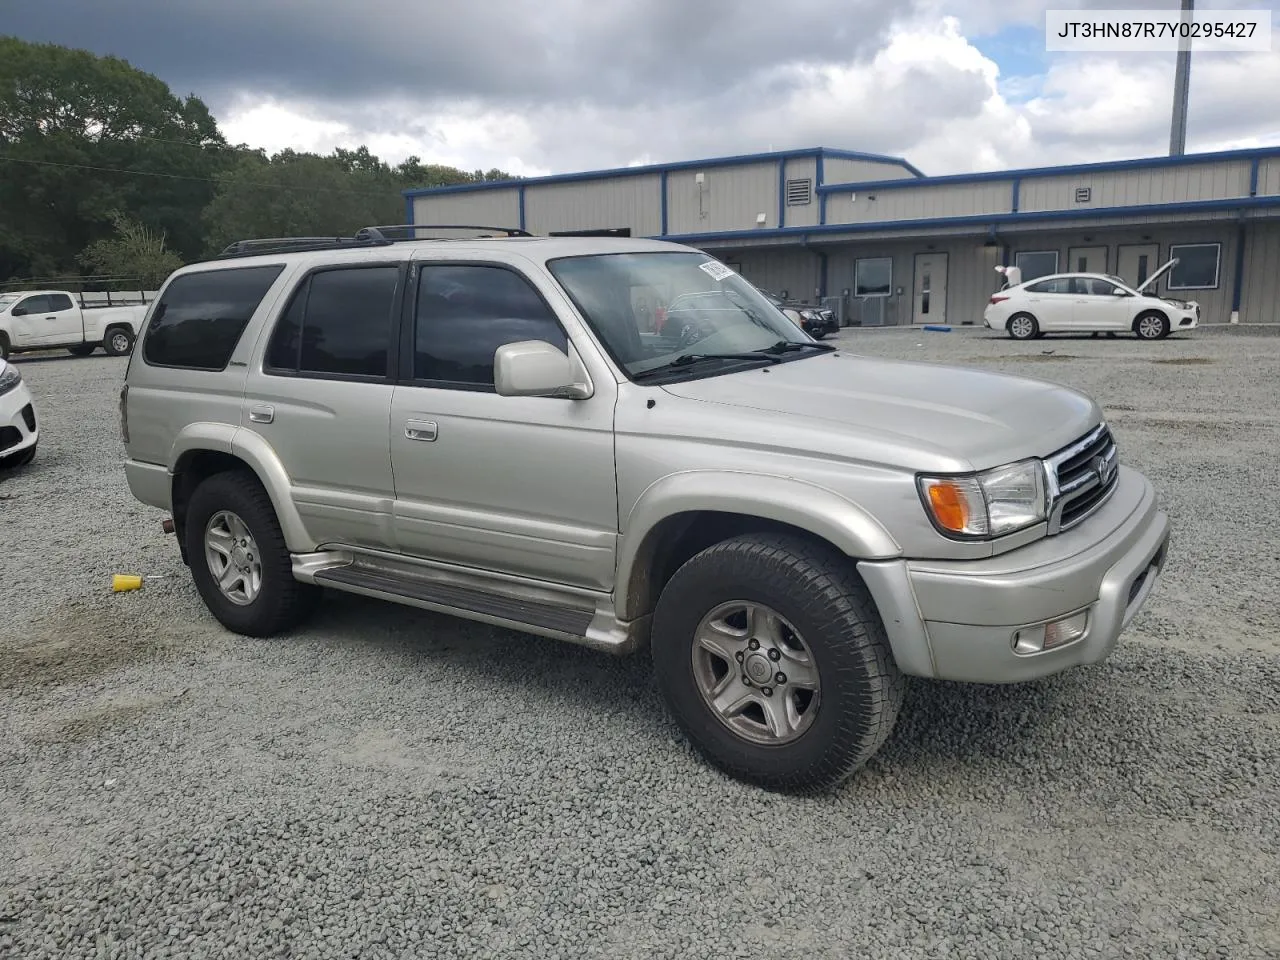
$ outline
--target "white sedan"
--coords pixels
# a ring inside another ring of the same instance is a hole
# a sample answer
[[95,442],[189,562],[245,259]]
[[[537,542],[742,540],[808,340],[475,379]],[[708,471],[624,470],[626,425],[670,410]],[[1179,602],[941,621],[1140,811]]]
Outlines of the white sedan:
[[1198,303],[1157,297],[1143,292],[1179,262],[1175,259],[1165,264],[1136,289],[1113,275],[1089,273],[1055,274],[1008,286],[991,296],[984,314],[984,327],[1005,332],[1013,339],[1030,340],[1048,333],[1067,333],[1132,332],[1145,341],[1162,339],[1174,330],[1192,329],[1198,325],[1200,312]]
[[34,405],[30,392],[24,383],[18,367],[0,358],[0,469],[21,466],[31,461],[35,454],[38,441],[38,427]]

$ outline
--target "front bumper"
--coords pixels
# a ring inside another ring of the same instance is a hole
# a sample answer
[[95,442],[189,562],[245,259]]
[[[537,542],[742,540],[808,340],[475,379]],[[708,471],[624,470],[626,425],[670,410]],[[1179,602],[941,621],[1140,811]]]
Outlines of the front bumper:
[[[987,683],[1024,682],[1104,659],[1111,654],[1121,633],[1150,596],[1165,562],[1170,533],[1169,517],[1158,509],[1154,489],[1143,475],[1121,466],[1122,476],[1115,493],[1103,508],[1076,529],[983,561],[911,561],[863,562],[857,566],[879,607],[898,666],[907,674],[948,680]],[[1067,644],[1037,653],[1016,653],[1013,641],[1017,632],[1081,612],[1087,616],[1083,635]]]
[[25,383],[20,383],[13,389],[0,395],[0,458],[7,458],[30,448],[38,443],[39,435],[39,424],[31,395]]

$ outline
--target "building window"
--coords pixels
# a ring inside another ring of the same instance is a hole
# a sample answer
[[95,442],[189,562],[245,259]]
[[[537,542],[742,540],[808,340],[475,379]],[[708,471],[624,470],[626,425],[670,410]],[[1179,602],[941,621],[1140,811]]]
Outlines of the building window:
[[1169,271],[1167,287],[1172,290],[1214,289],[1218,287],[1221,249],[1221,243],[1170,245],[1170,256],[1180,261]]
[[855,265],[855,297],[889,297],[892,291],[892,258],[881,258],[859,259]]
[[802,179],[791,179],[786,181],[786,202],[788,206],[809,205],[812,199],[812,180],[808,178]]
[[1053,274],[1058,271],[1058,251],[1027,251],[1016,253],[1015,258],[1015,265],[1019,268],[1023,282],[1042,276]]

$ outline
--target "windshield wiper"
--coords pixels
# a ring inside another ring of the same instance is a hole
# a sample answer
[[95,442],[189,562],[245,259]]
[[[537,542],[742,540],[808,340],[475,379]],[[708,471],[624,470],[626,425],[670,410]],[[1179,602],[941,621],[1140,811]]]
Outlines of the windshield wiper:
[[719,360],[728,361],[736,360],[763,361],[770,365],[782,362],[780,355],[806,349],[814,349],[824,352],[829,352],[837,349],[833,345],[780,340],[768,347],[753,351],[717,353],[695,353],[683,354],[666,364],[640,372],[634,375],[633,379],[639,379],[702,362]]
[[814,349],[824,352],[834,351],[838,348],[831,344],[812,342],[778,341],[770,347],[762,349],[761,353],[779,354],[798,351],[805,349]]

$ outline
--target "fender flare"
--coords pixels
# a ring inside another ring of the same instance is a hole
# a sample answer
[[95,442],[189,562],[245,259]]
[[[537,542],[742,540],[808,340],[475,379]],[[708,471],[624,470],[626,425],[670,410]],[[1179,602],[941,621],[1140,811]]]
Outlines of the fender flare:
[[308,532],[290,495],[291,481],[281,461],[271,446],[259,435],[233,424],[206,422],[198,422],[186,426],[176,438],[170,453],[169,472],[175,476],[180,459],[190,452],[210,451],[228,454],[242,461],[255,473],[270,498],[289,550],[296,553],[311,552],[317,545]]
[[791,525],[826,541],[851,558],[861,560],[900,558],[903,550],[889,532],[863,507],[823,486],[800,479],[726,470],[696,470],[667,475],[647,487],[631,510],[620,538],[615,594],[615,611],[620,620],[630,619],[628,612],[639,566],[647,564],[653,549],[652,537],[661,523],[680,514],[699,512],[736,513]]

